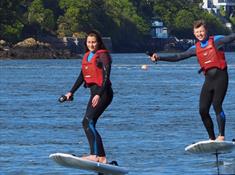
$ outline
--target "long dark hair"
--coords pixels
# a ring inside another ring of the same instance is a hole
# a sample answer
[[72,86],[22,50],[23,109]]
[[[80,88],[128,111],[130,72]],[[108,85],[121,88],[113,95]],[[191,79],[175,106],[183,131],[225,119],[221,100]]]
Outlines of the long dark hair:
[[98,45],[97,50],[103,49],[106,50],[106,48],[104,44],[101,36],[99,32],[95,30],[91,30],[93,31],[88,32],[86,37],[85,40],[85,44],[84,42],[85,48],[85,52],[88,52],[89,50],[86,43],[87,41],[88,36],[91,36],[96,38]]

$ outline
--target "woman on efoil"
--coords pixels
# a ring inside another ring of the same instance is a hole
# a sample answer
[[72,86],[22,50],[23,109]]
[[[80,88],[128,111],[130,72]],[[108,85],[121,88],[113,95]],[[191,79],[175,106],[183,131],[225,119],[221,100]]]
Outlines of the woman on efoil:
[[[182,60],[189,58],[196,55],[201,68],[200,72],[203,71],[205,76],[205,81],[202,87],[200,97],[199,107],[199,111],[201,118],[209,136],[209,139],[212,140],[224,141],[225,137],[225,123],[226,121],[225,114],[222,107],[223,101],[226,94],[227,89],[228,85],[228,79],[227,64],[225,59],[225,55],[223,50],[223,46],[228,43],[235,40],[235,33],[231,34],[227,36],[218,35],[212,36],[208,36],[208,32],[206,24],[203,20],[199,20],[194,22],[193,28],[194,34],[198,42],[194,46],[190,47],[187,51],[177,54],[169,56],[160,56],[155,53],[150,57],[153,62],[161,61],[165,61],[174,62]],[[219,133],[216,139],[216,135],[215,137],[213,122],[209,113],[212,104],[216,115]]]
[[70,99],[79,87],[84,83],[84,86],[90,89],[90,97],[82,124],[90,146],[90,155],[83,157],[84,159],[103,163],[107,163],[106,156],[101,136],[96,129],[96,124],[98,119],[109,105],[111,103],[113,96],[113,92],[110,79],[111,65],[112,62],[111,57],[104,44],[100,35],[97,31],[92,31],[88,33],[85,42],[85,50],[86,52],[82,60],[82,65],[81,71],[77,79],[72,88],[66,95],[67,99]]

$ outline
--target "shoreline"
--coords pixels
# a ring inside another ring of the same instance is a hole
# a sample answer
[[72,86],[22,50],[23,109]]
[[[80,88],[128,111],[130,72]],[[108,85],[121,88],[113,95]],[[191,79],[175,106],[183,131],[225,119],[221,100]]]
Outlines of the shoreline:
[[[55,55],[51,56],[52,55],[48,56],[47,54],[44,54],[44,56],[38,56],[38,54],[26,54],[19,56],[10,56],[8,55],[12,53],[8,53],[10,52],[3,54],[1,50],[0,53],[0,60],[31,60],[50,59],[82,59],[82,55],[84,54],[58,54],[58,56]],[[173,50],[169,51],[160,51],[157,53],[162,54],[171,54],[180,53],[183,51],[176,50]],[[113,52],[110,54],[145,54],[145,52]],[[228,50],[230,51],[225,51],[225,53],[232,53],[235,51]]]
[[16,48],[18,49],[12,48],[6,48],[8,49],[3,50],[5,49],[0,50],[0,58],[1,60],[6,59],[76,59],[74,58],[80,59],[82,58],[81,54],[76,53],[72,53],[69,49],[61,49],[43,48]]

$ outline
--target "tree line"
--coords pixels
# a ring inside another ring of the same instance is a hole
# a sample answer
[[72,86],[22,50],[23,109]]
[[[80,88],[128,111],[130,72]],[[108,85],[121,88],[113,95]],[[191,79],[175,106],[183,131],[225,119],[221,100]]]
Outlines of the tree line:
[[164,25],[168,28],[170,35],[180,38],[192,38],[192,24],[194,20],[201,19],[205,19],[208,23],[211,34],[226,34],[228,31],[217,17],[203,9],[202,8],[202,0],[4,0],[0,2],[0,38],[12,43],[14,43],[27,37],[32,37],[39,38],[43,35],[53,35],[59,37],[76,35],[78,37],[82,38],[89,30],[94,29],[98,30],[102,35],[111,37],[115,48],[129,48],[133,47],[137,49],[143,47],[145,41],[150,37],[151,23],[154,20],[158,20],[163,21]]

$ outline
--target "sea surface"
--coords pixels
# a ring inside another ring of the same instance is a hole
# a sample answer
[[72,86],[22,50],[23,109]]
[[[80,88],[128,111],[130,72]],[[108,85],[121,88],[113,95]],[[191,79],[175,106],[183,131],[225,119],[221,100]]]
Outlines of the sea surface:
[[[197,74],[199,67],[195,57],[187,60],[175,63],[161,62],[153,64],[144,53],[138,54],[112,54],[113,59],[111,79],[114,91],[114,98],[111,104],[98,121],[97,128],[102,136],[108,160],[117,160],[120,166],[128,167],[130,175],[200,175],[235,174],[235,153],[219,155],[219,173],[217,169],[215,155],[196,155],[185,152],[184,148],[193,142],[209,139],[198,113],[198,104],[200,91],[204,80],[203,74]],[[80,71],[81,60],[75,59],[45,59],[41,60],[0,60],[0,175],[92,175],[96,173],[63,167],[55,163],[48,156],[52,153],[59,152],[72,153],[80,156],[89,154],[88,143],[81,124],[89,96],[89,90],[82,87],[75,94],[73,102],[58,103],[59,96],[70,90]],[[226,140],[232,140],[235,136],[235,53],[226,53],[229,69],[230,81],[223,107],[227,117],[226,130]],[[211,107],[211,113],[214,123],[216,133],[218,133],[214,112]],[[141,69],[142,65],[147,65],[147,70]]]

